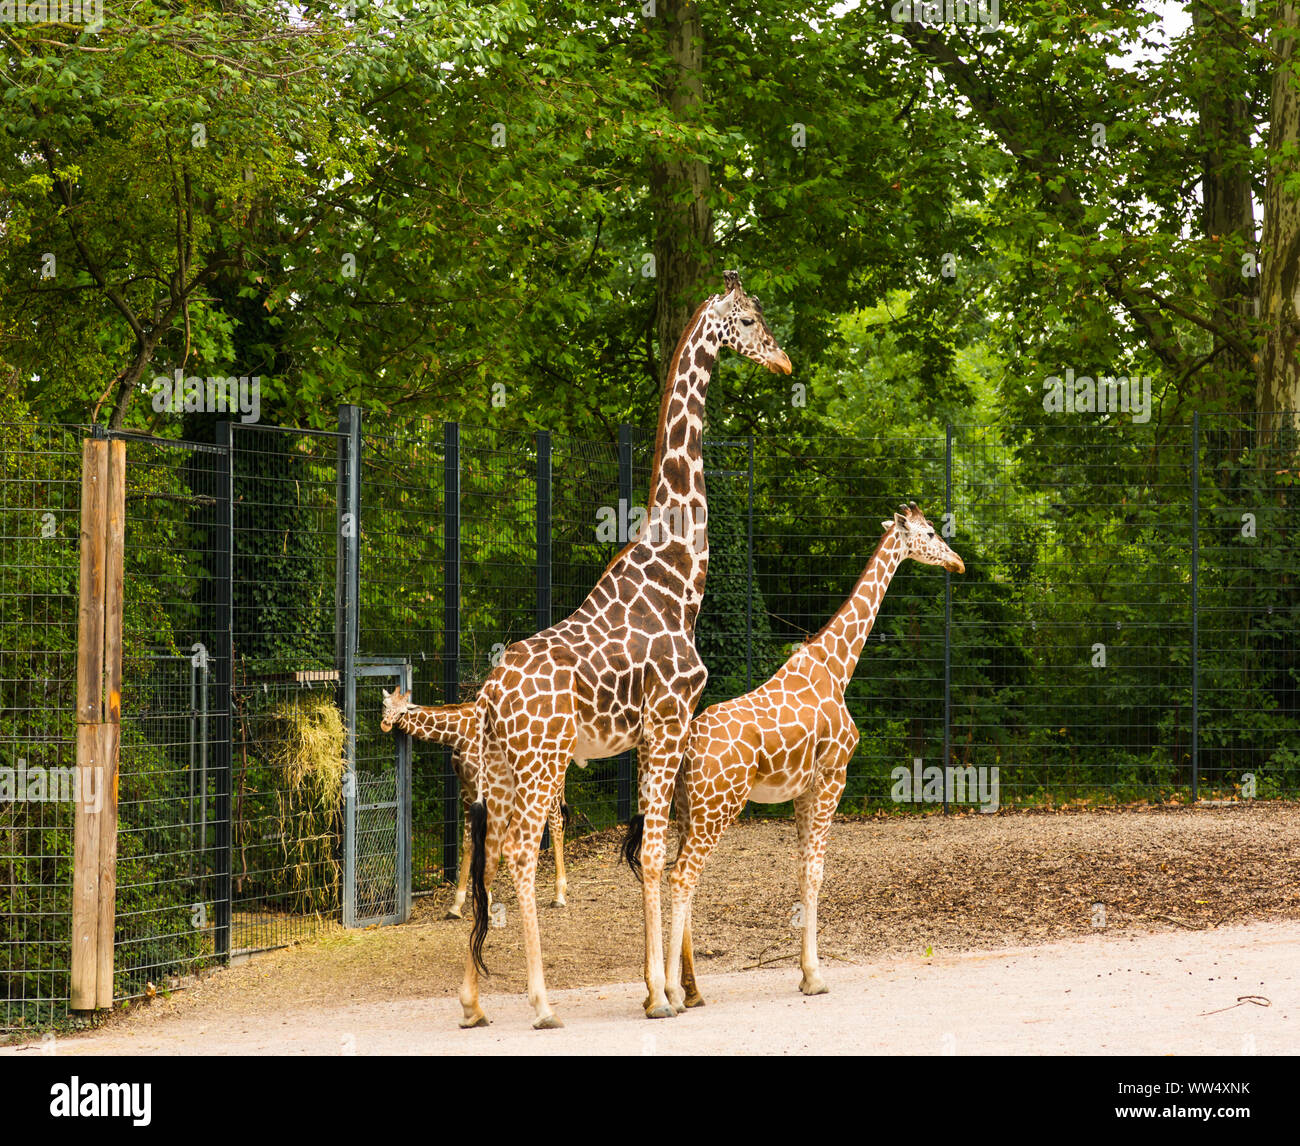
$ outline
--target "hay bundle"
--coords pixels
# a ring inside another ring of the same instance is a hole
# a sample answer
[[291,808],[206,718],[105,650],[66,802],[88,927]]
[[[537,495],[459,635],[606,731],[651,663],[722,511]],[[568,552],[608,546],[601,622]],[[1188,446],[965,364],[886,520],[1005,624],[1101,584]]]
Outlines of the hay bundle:
[[343,802],[345,728],[340,710],[327,695],[311,694],[279,705],[270,713],[276,734],[266,758],[282,775],[277,788],[278,824],[287,890],[293,892],[296,912],[333,913],[340,907],[340,867],[337,852]]

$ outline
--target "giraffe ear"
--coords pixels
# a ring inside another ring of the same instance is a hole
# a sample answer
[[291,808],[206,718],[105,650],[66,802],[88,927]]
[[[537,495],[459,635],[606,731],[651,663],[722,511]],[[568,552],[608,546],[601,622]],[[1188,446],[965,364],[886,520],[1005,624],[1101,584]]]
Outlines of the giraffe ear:
[[894,523],[898,526],[900,530],[906,531],[909,525],[907,517],[905,513],[899,512],[894,515]]
[[735,290],[731,290],[718,297],[712,307],[712,312],[715,318],[721,320],[735,304]]
[[895,523],[893,519],[886,519],[881,521],[881,524],[883,528],[887,529],[894,525]]

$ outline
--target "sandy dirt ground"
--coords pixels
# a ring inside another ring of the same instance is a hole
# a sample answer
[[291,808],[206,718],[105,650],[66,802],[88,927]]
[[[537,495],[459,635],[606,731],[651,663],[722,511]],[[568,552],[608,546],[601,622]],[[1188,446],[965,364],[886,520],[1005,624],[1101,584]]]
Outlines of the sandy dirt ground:
[[[552,1001],[568,1027],[558,1032],[531,1032],[515,900],[507,879],[497,881],[507,926],[489,932],[485,1007],[494,1023],[485,1030],[460,1032],[456,998],[468,924],[443,918],[450,891],[420,899],[412,922],[402,927],[343,932],[251,960],[52,1044],[58,1054],[447,1053],[907,1053],[1300,1054],[1296,1028],[1300,966],[1300,806],[1273,805],[842,820],[832,832],[818,931],[829,995],[807,1000],[797,992],[799,934],[790,924],[797,892],[791,822],[743,822],[727,834],[705,873],[694,908],[698,969],[707,1007],[653,1023],[642,1018],[640,891],[617,857],[613,833],[576,841],[570,848],[568,909],[542,908],[543,946]],[[549,857],[538,884],[549,900]]]
[[139,1026],[126,1024],[89,1037],[60,1041],[53,1049],[58,1055],[398,1055],[569,1054],[646,1055],[755,1054],[1058,1055],[1295,1055],[1300,1051],[1300,923],[1235,926],[1205,934],[1165,933],[1119,939],[1095,937],[1036,947],[832,966],[825,973],[831,993],[807,1000],[796,990],[797,972],[768,969],[715,976],[708,985],[709,1003],[672,1020],[646,1021],[638,1012],[644,986],[638,982],[554,992],[553,1003],[567,1023],[562,1031],[531,1031],[531,1009],[520,995],[496,996],[484,1000],[493,1024],[485,1029],[459,1031],[455,999],[431,998],[283,1010],[270,1001],[256,1015],[202,1014]]

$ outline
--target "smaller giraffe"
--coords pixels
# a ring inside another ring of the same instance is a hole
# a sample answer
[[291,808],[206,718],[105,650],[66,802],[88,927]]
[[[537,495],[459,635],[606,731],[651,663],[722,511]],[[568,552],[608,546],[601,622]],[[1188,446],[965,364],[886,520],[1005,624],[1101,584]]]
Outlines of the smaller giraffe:
[[[438,706],[421,706],[411,703],[411,693],[397,688],[391,693],[383,689],[383,711],[380,728],[389,733],[395,725],[414,738],[452,747],[452,764],[459,781],[461,799],[465,811],[463,844],[455,901],[446,914],[445,919],[460,919],[467,894],[472,848],[469,809],[478,796],[477,776],[466,758],[465,748],[477,740],[478,728],[475,702]],[[563,847],[565,830],[570,817],[570,811],[561,794],[556,796],[548,814],[556,867],[556,892],[552,907],[566,907],[567,885]]]
[[710,707],[694,719],[678,782],[677,810],[685,835],[671,875],[672,916],[666,984],[668,1000],[677,1012],[704,1002],[696,987],[690,933],[691,903],[703,865],[723,833],[749,800],[767,804],[794,800],[799,848],[802,927],[802,991],[809,996],[826,992],[817,957],[817,901],[823,873],[826,842],[832,818],[845,787],[848,764],[860,737],[843,697],[893,574],[906,557],[961,574],[965,566],[912,502],[884,523],[886,532],[849,598],[817,635],[805,642],[765,684],[745,695]]

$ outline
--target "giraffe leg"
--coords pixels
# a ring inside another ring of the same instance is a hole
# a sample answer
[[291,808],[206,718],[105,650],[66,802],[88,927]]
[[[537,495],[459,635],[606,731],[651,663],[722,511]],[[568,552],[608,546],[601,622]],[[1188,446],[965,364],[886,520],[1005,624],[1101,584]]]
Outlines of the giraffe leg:
[[[670,879],[672,912],[667,975],[667,992],[670,1002],[678,1014],[689,1006],[703,1005],[703,1001],[696,983],[690,937],[690,920],[693,897],[704,865],[724,831],[735,819],[745,802],[748,786],[743,784],[743,775],[738,775],[732,784],[725,780],[714,786],[721,789],[721,801],[715,796],[711,806],[706,803],[703,792],[692,792],[685,821],[684,838]],[[687,767],[702,767],[689,761]]]
[[705,1005],[705,1000],[698,988],[695,972],[691,934],[691,920],[693,904],[693,895],[688,903],[685,926],[683,932],[682,963],[681,983],[685,993],[684,1003],[687,1009]]
[[666,856],[666,836],[673,794],[673,787],[688,737],[689,715],[687,710],[686,719],[672,722],[664,721],[646,738],[650,748],[641,783],[641,804],[645,813],[641,851],[645,921],[645,980],[647,988],[645,1012],[648,1019],[674,1017],[677,1012],[666,996],[661,893],[661,882]]
[[[802,978],[799,989],[806,995],[825,994],[828,989],[820,973],[817,945],[817,903],[824,870],[825,847],[834,812],[844,787],[844,768],[839,768],[838,782],[833,779],[827,782],[815,781],[812,787],[795,799],[795,809],[800,862],[799,881],[804,911],[801,953]],[[821,776],[823,772],[820,766],[816,775]]]
[[454,903],[443,918],[447,919],[461,919],[467,893],[472,853],[472,842],[469,813],[472,801],[462,784],[462,801],[464,812],[464,828],[458,875],[458,881]]
[[[488,823],[484,850],[485,856],[484,880],[486,888],[490,889],[495,876],[508,824],[508,806],[501,802],[496,802],[487,798]],[[467,953],[464,977],[458,996],[464,1012],[459,1025],[463,1028],[487,1026],[488,1021],[479,1003],[479,976],[471,948]]]
[[564,862],[564,831],[563,798],[562,793],[557,795],[551,806],[548,819],[556,872],[556,892],[551,907],[567,907],[566,893],[567,889],[567,881]]
[[564,1026],[550,1006],[546,994],[536,902],[536,874],[542,834],[554,793],[562,784],[565,761],[557,759],[538,759],[535,774],[536,786],[525,796],[520,785],[516,788],[515,811],[512,828],[505,842],[505,856],[515,883],[524,936],[528,973],[528,998],[535,1011],[534,1029],[554,1029]]

